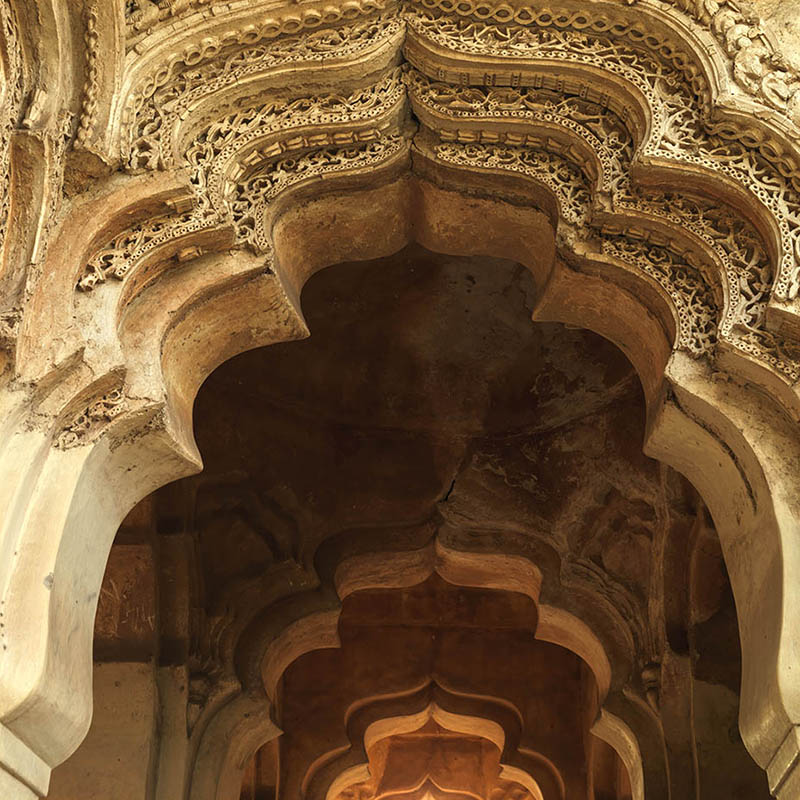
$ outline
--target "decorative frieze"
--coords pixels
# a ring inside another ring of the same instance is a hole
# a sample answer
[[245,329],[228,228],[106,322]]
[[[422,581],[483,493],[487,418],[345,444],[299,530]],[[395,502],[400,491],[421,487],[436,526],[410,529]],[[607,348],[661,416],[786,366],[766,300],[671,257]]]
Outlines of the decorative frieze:
[[165,215],[134,226],[119,234],[91,258],[77,284],[77,288],[85,292],[90,291],[98,285],[112,279],[122,281],[137,262],[163,244],[180,236],[209,227],[207,223],[193,211],[179,215]]
[[677,255],[667,248],[621,235],[606,235],[602,241],[603,253],[629,264],[655,280],[670,297],[677,312],[679,328],[677,334],[678,346],[695,356],[706,355],[714,351],[717,340],[717,327],[718,307],[712,292],[699,271],[680,259]]
[[287,189],[308,182],[346,173],[366,172],[408,152],[409,140],[399,134],[392,134],[366,144],[345,148],[319,150],[297,159],[292,158],[279,161],[263,172],[256,173],[239,186],[231,203],[231,208],[239,242],[246,244],[259,252],[269,252],[271,248],[269,231],[265,223],[265,218],[270,202]]
[[[255,41],[205,43],[206,49],[196,52],[185,52],[140,84],[128,101],[127,121],[124,126],[123,145],[128,168],[133,170],[160,168],[173,164],[175,159],[170,138],[178,123],[201,99],[229,89],[257,74],[293,64],[322,63],[356,57],[363,52],[401,37],[404,25],[399,18],[379,17],[332,29],[327,28],[309,33],[275,38],[277,34],[267,25],[262,35],[251,36]],[[211,117],[207,124],[217,123]]]
[[[409,108],[419,120],[434,160],[464,169],[516,173],[545,185],[560,207],[562,247],[578,243],[643,272],[669,295],[678,316],[677,346],[696,356],[712,356],[719,339],[761,361],[791,383],[799,372],[795,349],[766,330],[765,314],[771,295],[792,300],[800,288],[800,160],[757,120],[742,121],[714,115],[712,93],[699,57],[666,26],[652,30],[650,13],[633,15],[625,7],[591,6],[581,10],[442,0],[412,0],[399,12],[376,1],[352,5],[316,22],[311,4],[298,17],[263,20],[261,24],[191,41],[137,79],[128,97],[123,147],[129,170],[188,167],[196,204],[187,214],[154,219],[125,230],[91,259],[77,285],[85,291],[110,278],[123,279],[139,261],[163,244],[213,225],[232,224],[238,244],[270,255],[271,209],[284,191],[338,174],[368,175],[370,169],[402,157],[410,143],[403,131]],[[236,96],[237,87],[289,66],[358,63],[369,53],[399,51],[407,29],[403,53],[408,63],[368,87],[303,95],[270,87],[256,105],[251,92]],[[730,23],[733,6],[716,4],[695,17],[732,47],[737,36]],[[638,188],[649,169],[671,169],[665,191]],[[726,186],[753,200],[746,215]],[[780,242],[769,241],[770,230],[779,231]]]
[[558,198],[561,218],[578,228],[586,224],[591,196],[585,180],[579,169],[561,156],[546,152],[527,148],[485,145],[461,145],[448,143],[437,146],[434,153],[439,161],[466,167],[487,170],[497,170],[515,172],[534,179],[547,187]]
[[236,191],[236,182],[263,162],[269,162],[293,152],[302,153],[310,150],[361,144],[376,140],[394,128],[405,103],[405,94],[399,71],[395,69],[379,83],[347,95],[334,94],[288,99],[279,98],[216,120],[194,139],[185,151],[185,158],[193,168],[192,182],[201,207],[213,209],[218,214],[225,214],[227,201]]
[[[641,28],[615,29],[615,37],[567,29],[576,22],[571,15],[554,16],[548,11],[549,26],[543,29],[519,27],[510,32],[495,25],[464,18],[452,20],[418,14],[408,19],[413,31],[441,47],[476,58],[472,72],[460,81],[456,66],[440,75],[452,83],[468,85],[476,83],[498,84],[497,71],[483,74],[480,59],[504,57],[509,61],[502,82],[508,86],[510,75],[521,89],[529,85],[591,98],[601,106],[609,107],[626,120],[634,120],[636,109],[619,107],[623,97],[591,96],[589,86],[564,81],[559,89],[557,78],[548,80],[524,64],[544,59],[596,65],[625,79],[646,96],[650,135],[645,141],[637,141],[642,156],[666,157],[678,164],[695,165],[734,179],[766,207],[765,211],[774,218],[781,231],[781,257],[776,271],[775,292],[778,297],[793,299],[800,289],[800,163],[794,153],[761,130],[728,121],[708,123],[711,111],[709,90],[692,58],[662,39],[663,45]],[[583,29],[602,27],[602,15],[592,18],[588,9],[582,17]],[[436,65],[424,61],[412,47],[410,57],[417,67],[434,73]],[[630,44],[625,37],[648,41],[648,49]],[[657,56],[665,49],[671,57],[662,61]],[[521,71],[512,72],[518,58]],[[642,132],[631,129],[635,141]]]
[[[269,202],[287,187],[335,173],[368,168],[408,150],[408,142],[399,134],[405,111],[405,89],[399,69],[394,69],[375,85],[351,93],[277,99],[215,120],[188,144],[182,158],[193,168],[190,181],[196,197],[192,209],[182,214],[164,215],[132,226],[118,234],[89,260],[76,287],[87,292],[111,278],[122,281],[142,259],[166,243],[221,224],[233,223],[238,241],[267,254],[272,249],[263,226],[263,216]],[[160,140],[156,135],[153,147],[161,149]]]

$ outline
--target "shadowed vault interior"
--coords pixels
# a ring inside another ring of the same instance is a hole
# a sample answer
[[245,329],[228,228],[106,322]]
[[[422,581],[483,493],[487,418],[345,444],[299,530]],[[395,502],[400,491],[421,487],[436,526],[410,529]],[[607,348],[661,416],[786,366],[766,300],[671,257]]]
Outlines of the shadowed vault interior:
[[[704,797],[768,797],[763,774],[745,752],[736,727],[740,674],[735,609],[716,533],[701,498],[681,475],[642,454],[646,416],[639,380],[622,352],[592,332],[531,321],[535,287],[526,268],[501,259],[442,256],[412,245],[389,258],[331,266],[308,281],[301,299],[311,338],[246,352],[220,366],[196,397],[194,424],[205,470],[155,492],[130,513],[117,536],[106,573],[95,629],[95,722],[85,745],[53,775],[51,798],[73,800],[80,785],[82,755],[105,741],[111,772],[145,788],[170,770],[179,771],[210,710],[224,701],[224,687],[242,683],[276,694],[273,727],[245,767],[240,797],[250,800],[278,797],[362,800],[375,798],[628,800],[636,791],[628,758],[597,734],[601,705],[621,669],[634,674],[648,700],[638,713],[660,713],[669,745],[685,746],[675,762],[699,773]],[[296,593],[315,598],[314,614],[332,614],[334,636],[306,646],[298,626],[285,635],[300,642],[279,671],[267,663],[275,630],[310,613],[291,606]],[[514,589],[496,555],[534,563],[540,572],[541,596]],[[600,674],[570,646],[589,633],[603,641],[611,666]],[[544,602],[583,621],[557,642]],[[165,754],[150,743],[176,728],[188,744]],[[126,713],[134,717],[126,743],[107,734]],[[458,572],[441,553],[468,553],[472,561]],[[373,577],[360,584],[356,565],[366,557]],[[185,718],[174,710],[189,696]]]

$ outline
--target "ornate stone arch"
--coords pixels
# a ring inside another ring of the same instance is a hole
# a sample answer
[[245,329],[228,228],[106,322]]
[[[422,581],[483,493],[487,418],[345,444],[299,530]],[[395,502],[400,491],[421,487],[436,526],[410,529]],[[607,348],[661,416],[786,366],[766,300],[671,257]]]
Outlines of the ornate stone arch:
[[[427,525],[421,532],[397,536],[397,530],[345,531],[325,543],[316,558],[320,584],[316,589],[280,599],[257,614],[238,638],[237,659],[241,685],[232,687],[223,703],[208,709],[199,729],[199,749],[206,757],[195,759],[189,787],[190,798],[223,798],[241,778],[243,768],[257,748],[281,733],[274,724],[267,724],[281,678],[289,666],[304,654],[323,648],[339,648],[338,620],[342,602],[356,591],[417,586],[435,573],[454,586],[483,588],[525,594],[536,603],[538,618],[536,638],[573,652],[588,666],[596,683],[604,721],[597,733],[617,749],[629,770],[639,796],[664,794],[668,782],[659,731],[650,707],[625,695],[635,655],[637,630],[609,603],[600,601],[591,580],[574,578],[556,586],[552,577],[543,584],[542,573],[532,558],[515,553],[514,537],[504,537],[504,546],[492,553],[469,548],[469,536]],[[341,769],[349,769],[366,756],[361,742],[369,720],[361,725],[357,718],[347,724],[352,747]],[[334,761],[327,764],[318,781],[334,780],[340,770]],[[509,769],[525,769],[526,757],[509,755]],[[406,539],[408,549],[397,551],[397,539]]]
[[[412,240],[440,252],[502,255],[530,268],[541,294],[535,318],[580,324],[607,336],[627,354],[641,377],[648,406],[647,452],[687,474],[709,505],[722,541],[737,603],[743,651],[741,731],[752,755],[768,772],[773,792],[794,797],[800,698],[790,671],[796,659],[798,503],[793,479],[799,462],[797,382],[800,378],[800,133],[800,78],[777,62],[767,35],[730,3],[559,3],[542,10],[519,3],[365,2],[261,9],[240,1],[213,12],[187,0],[172,15],[142,0],[84,13],[87,56],[69,100],[48,99],[48,170],[30,195],[11,191],[12,201],[37,208],[39,237],[25,245],[19,224],[4,237],[4,276],[13,275],[7,314],[8,364],[3,388],[2,585],[4,658],[0,667],[0,706],[5,734],[36,769],[5,765],[30,791],[41,792],[45,773],[75,748],[89,723],[91,626],[103,565],[116,527],[127,509],[152,489],[201,467],[191,431],[191,402],[205,374],[238,351],[307,335],[298,299],[312,272],[339,261],[390,254]],[[12,80],[0,160],[10,151],[28,78]],[[4,13],[3,70],[23,76],[12,8]],[[66,168],[76,174],[67,201],[59,195]],[[101,70],[100,51],[116,54]],[[42,19],[64,19],[63,8]]]
[[347,787],[369,778],[367,751],[378,741],[419,729],[425,722],[434,721],[447,729],[479,736],[496,747],[505,763],[500,764],[502,778],[520,783],[538,800],[545,796],[560,797],[564,792],[563,781],[551,762],[539,754],[519,752],[520,718],[503,701],[455,696],[435,684],[408,697],[374,702],[358,708],[348,720],[348,734],[351,740],[351,750],[318,769],[312,778],[309,795],[314,796],[337,797],[337,786]]

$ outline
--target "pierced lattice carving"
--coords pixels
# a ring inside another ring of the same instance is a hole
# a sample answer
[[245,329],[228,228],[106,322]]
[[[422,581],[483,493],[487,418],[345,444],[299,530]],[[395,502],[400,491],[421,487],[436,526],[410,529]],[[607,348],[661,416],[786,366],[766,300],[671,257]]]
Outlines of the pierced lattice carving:
[[[122,279],[145,254],[166,241],[212,224],[233,224],[239,244],[270,254],[269,208],[284,190],[327,174],[364,170],[395,157],[408,146],[397,131],[407,94],[423,125],[436,133],[435,159],[467,168],[518,172],[547,186],[560,204],[564,245],[590,236],[603,253],[644,272],[671,296],[679,320],[678,346],[698,357],[713,352],[718,338],[755,357],[793,382],[798,374],[798,353],[764,328],[769,295],[794,299],[800,288],[800,170],[795,153],[781,147],[757,124],[713,118],[711,92],[695,56],[667,32],[648,30],[646,17],[632,17],[622,6],[571,10],[452,3],[447,0],[420,0],[407,4],[402,18],[395,13],[310,32],[267,24],[243,40],[237,31],[179,52],[139,84],[128,101],[129,169],[164,168],[189,163],[197,203],[188,215],[158,219],[122,233],[92,259],[78,285],[84,291],[109,278]],[[216,119],[190,121],[191,140],[183,142],[180,131],[195,108],[213,108],[214,98],[238,81],[285,64],[361,57],[370,48],[398,45],[405,25],[410,29],[406,55],[415,68],[396,69],[376,85],[349,93],[299,97],[275,93],[253,108],[223,104],[224,114]],[[781,237],[777,263],[774,246],[735,207],[711,198],[638,190],[631,182],[638,166],[653,161],[735,182],[762,206],[761,214],[774,220]],[[632,89],[627,93],[611,91],[594,76],[559,78],[560,66],[602,68]],[[352,14],[373,13],[378,6],[366,4]],[[461,59],[440,61],[443,50]],[[721,4],[706,20],[714,25]]]
[[[522,25],[510,29],[467,18],[466,5],[458,12],[463,18],[448,20],[421,12],[409,17],[409,24],[418,35],[452,51],[478,56],[512,56],[527,60],[543,58],[593,64],[625,78],[642,92],[648,101],[652,135],[643,145],[641,156],[668,157],[678,163],[693,164],[732,178],[763,203],[769,214],[779,220],[781,232],[781,258],[776,273],[775,294],[792,300],[800,290],[800,213],[800,165],[793,154],[762,132],[730,122],[708,123],[710,95],[704,79],[688,54],[672,47],[672,43],[630,23],[615,29],[615,38],[584,31],[609,29],[608,19],[600,14],[593,18],[589,9],[580,16],[582,30],[568,29],[579,21],[575,14],[557,14],[550,9],[541,9]],[[509,78],[493,73],[480,74],[479,68],[463,82],[496,84]],[[545,83],[540,77],[518,73],[517,82]],[[648,37],[648,50],[629,43]],[[533,27],[545,17],[549,27],[542,29]],[[609,96],[596,98],[602,106],[610,104]],[[670,55],[662,61],[655,56],[663,51]],[[459,83],[459,74],[443,76]]]
[[196,213],[191,212],[176,216],[163,216],[135,226],[120,233],[111,242],[91,258],[76,286],[83,291],[90,291],[111,278],[121,281],[141,258],[166,242],[186,234],[203,229],[208,226]]
[[695,356],[703,355],[713,351],[717,340],[717,327],[716,323],[717,309],[714,297],[698,270],[681,261],[676,254],[666,248],[623,236],[608,235],[602,239],[603,252],[629,264],[656,280],[672,299],[678,315],[678,346]]
[[125,411],[126,407],[126,398],[122,388],[116,388],[101,397],[87,406],[73,421],[63,428],[56,440],[56,446],[60,449],[69,449],[82,444],[94,438],[102,432],[106,425]]
[[[399,70],[394,70],[380,83],[347,95],[330,94],[322,96],[275,100],[227,116],[215,122],[194,139],[186,150],[185,159],[194,167],[192,180],[201,207],[211,209],[218,214],[227,214],[227,198],[237,192],[236,183],[246,171],[260,162],[273,161],[292,152],[355,145],[377,140],[387,132],[392,125],[386,117],[403,104],[405,96]],[[360,123],[360,128],[347,128]]]
[[[289,34],[273,21],[267,20],[259,30],[232,31],[224,37],[205,39],[199,44],[193,44],[141,80],[127,102],[123,138],[124,155],[130,169],[152,169],[172,162],[172,153],[162,153],[161,140],[164,131],[169,130],[185,110],[202,96],[223,90],[257,73],[294,63],[317,63],[354,56],[401,33],[404,24],[399,18],[379,17],[359,21],[337,28],[324,28],[305,33],[294,30]],[[365,15],[383,8],[379,4],[367,1],[355,16]]]
[[281,98],[228,115],[207,127],[189,143],[183,157],[192,167],[191,183],[197,197],[192,209],[181,215],[165,215],[136,225],[120,233],[91,258],[78,282],[78,288],[87,292],[110,279],[123,280],[144,257],[169,241],[227,222],[234,223],[238,241],[266,254],[272,252],[267,233],[262,228],[265,205],[287,187],[326,174],[377,164],[407,148],[395,130],[406,100],[400,69],[394,69],[377,84],[346,95],[333,94],[289,99]]
[[[692,97],[697,88],[686,84],[679,73],[669,71],[646,54],[636,53],[622,61],[625,72],[638,71],[635,83],[646,93],[653,109],[654,129],[662,134],[649,140],[642,154],[650,154],[696,164],[736,179],[764,203],[780,226],[783,246],[779,272],[775,281],[764,244],[738,214],[726,208],[717,223],[722,226],[723,236],[710,224],[708,210],[702,211],[697,204],[677,214],[675,202],[665,214],[713,244],[727,276],[732,298],[721,328],[726,338],[741,349],[770,364],[790,380],[796,380],[798,360],[796,350],[763,329],[764,313],[772,285],[779,296],[795,298],[798,288],[798,238],[800,234],[796,164],[780,152],[770,152],[770,143],[763,138],[749,136],[747,131],[736,130],[729,124],[706,125]],[[477,87],[449,87],[435,99],[441,103],[443,93],[451,106],[460,106],[455,115],[468,116],[477,110],[504,115],[518,113],[524,107],[530,112],[530,98],[521,96],[525,90],[511,91],[496,90],[482,97]],[[448,26],[431,24],[440,40],[454,30],[472,42],[472,51],[505,47],[504,35],[482,24],[461,20]],[[514,47],[540,57],[542,44],[552,54],[574,46],[578,35],[515,33]],[[646,210],[640,200],[626,195],[627,171],[616,176],[612,195],[618,207],[637,208],[661,215],[667,198],[651,197]],[[584,46],[607,66],[612,56],[621,54],[618,41],[611,46],[596,39]],[[601,156],[599,161],[607,168],[611,162]],[[607,135],[597,137],[607,142]],[[773,157],[768,161],[765,151]]]
[[10,149],[12,132],[20,114],[24,93],[21,43],[13,7],[4,2],[0,7],[0,23],[5,41],[6,61],[0,60],[0,84],[4,87],[0,92],[0,249],[5,241],[10,207]]
[[[631,191],[628,177],[633,150],[631,137],[613,112],[574,98],[553,102],[533,89],[487,89],[479,87],[456,87],[432,82],[415,72],[409,78],[413,98],[455,118],[488,119],[495,117],[525,119],[541,124],[569,119],[566,129],[579,135],[597,151],[601,170],[598,188],[612,188],[612,206],[668,220],[693,233],[715,253],[727,281],[729,301],[725,317],[720,320],[721,334],[745,351],[761,356],[792,380],[797,368],[772,335],[762,330],[773,272],[761,240],[751,225],[722,205],[654,193],[637,198]],[[716,304],[707,288],[699,291],[707,283],[711,267],[705,266],[706,278],[684,268],[674,274],[678,287],[665,283],[665,268],[676,268],[688,257],[693,266],[703,262],[703,256],[690,252],[672,254],[662,248],[629,241],[623,246],[615,244],[614,253],[639,266],[646,265],[650,255],[658,266],[643,270],[663,284],[674,300],[680,319],[679,345],[696,355],[710,351],[715,343]],[[520,171],[519,158],[498,159],[496,148],[486,147],[480,157],[475,147],[467,158],[473,166],[496,167]],[[485,142],[487,132],[472,130],[454,133],[454,138],[470,138]],[[444,160],[453,160],[453,153],[440,147],[437,154]],[[541,146],[541,137],[526,135],[526,141],[532,138]],[[611,244],[604,242],[605,252],[611,252]],[[491,131],[487,138],[497,138]]]
[[548,152],[518,147],[483,145],[463,145],[447,143],[438,145],[435,150],[436,157],[442,162],[485,169],[516,172],[536,180],[547,186],[558,199],[561,217],[572,225],[580,226],[586,223],[591,195],[583,176],[578,168],[562,157]]

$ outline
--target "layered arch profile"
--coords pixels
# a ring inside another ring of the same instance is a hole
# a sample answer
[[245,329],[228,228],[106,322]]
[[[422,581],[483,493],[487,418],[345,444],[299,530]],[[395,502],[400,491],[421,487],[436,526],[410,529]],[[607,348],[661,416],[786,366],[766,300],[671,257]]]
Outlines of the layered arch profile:
[[[743,741],[780,799],[798,797],[798,593],[800,349],[800,78],[778,54],[770,31],[732,2],[559,2],[551,5],[438,0],[271,3],[130,0],[105,4],[13,1],[0,9],[0,207],[1,521],[0,784],[13,799],[46,795],[50,771],[77,748],[90,725],[93,622],[109,551],[122,519],[151,492],[203,468],[193,428],[193,405],[203,382],[219,365],[248,350],[301,341],[315,332],[304,315],[303,290],[320,270],[349,262],[389,259],[412,247],[449,258],[501,259],[525,269],[535,293],[533,320],[592,330],[619,348],[637,372],[646,411],[644,452],[687,478],[711,513],[735,599],[742,658],[739,724]],[[219,636],[224,665],[194,721],[184,794],[194,800],[234,796],[249,758],[283,732],[275,716],[282,684],[305,662],[343,650],[340,629],[352,599],[370,592],[405,592],[428,583],[529,598],[537,646],[562,650],[585,670],[597,700],[590,732],[625,766],[631,798],[675,796],[662,734],[669,713],[657,696],[670,674],[619,593],[598,594],[596,577],[543,550],[523,552],[524,525],[497,531],[489,549],[446,516],[412,530],[399,524],[371,532],[339,530],[294,559],[306,572],[295,588],[255,603]],[[461,733],[501,771],[510,796],[568,797],[554,756],[508,745],[527,731],[509,699],[420,675],[407,686],[352,698],[341,716],[342,752],[318,753],[295,785],[303,797],[346,798],[380,771],[370,760],[430,738],[446,751],[447,731]],[[431,767],[388,798],[435,787],[441,795],[465,792]]]

